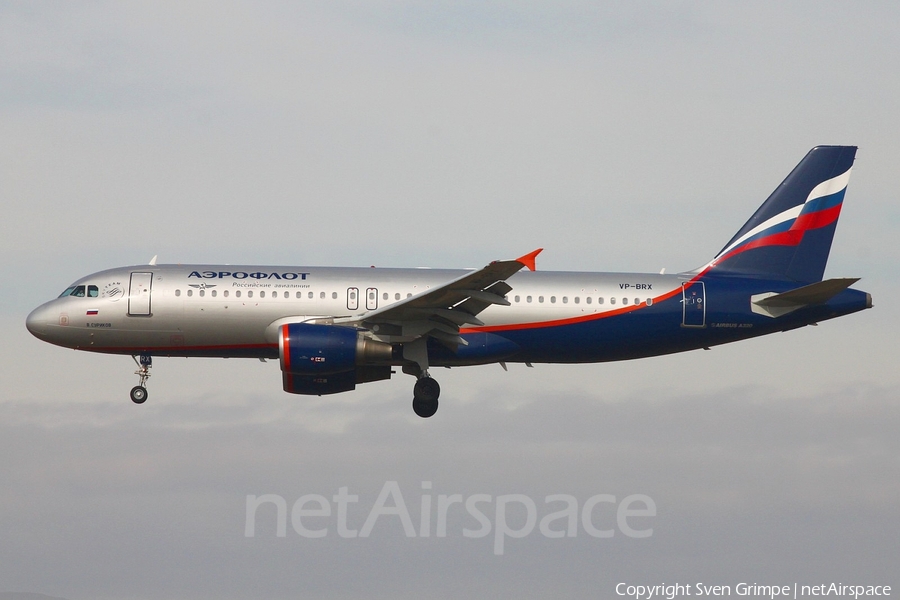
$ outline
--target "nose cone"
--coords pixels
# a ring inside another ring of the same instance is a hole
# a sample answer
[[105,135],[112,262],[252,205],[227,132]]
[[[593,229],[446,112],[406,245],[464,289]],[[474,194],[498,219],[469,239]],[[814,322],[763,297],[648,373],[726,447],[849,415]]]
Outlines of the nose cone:
[[48,330],[49,307],[45,304],[37,308],[30,313],[26,319],[26,328],[35,336],[39,338],[43,338],[47,336]]

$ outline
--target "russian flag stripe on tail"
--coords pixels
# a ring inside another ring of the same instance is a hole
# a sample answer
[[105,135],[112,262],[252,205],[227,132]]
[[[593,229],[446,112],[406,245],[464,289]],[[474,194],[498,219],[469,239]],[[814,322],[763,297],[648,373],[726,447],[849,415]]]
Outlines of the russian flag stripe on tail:
[[783,279],[806,283],[821,282],[857,148],[853,146],[819,146],[812,149],[707,267],[708,272]]

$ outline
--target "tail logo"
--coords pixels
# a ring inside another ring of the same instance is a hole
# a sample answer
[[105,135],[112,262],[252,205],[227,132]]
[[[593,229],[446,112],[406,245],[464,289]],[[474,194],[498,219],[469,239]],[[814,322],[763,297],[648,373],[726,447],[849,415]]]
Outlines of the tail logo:
[[714,266],[718,263],[750,249],[771,246],[795,246],[799,245],[806,231],[827,226],[838,219],[849,179],[851,168],[842,174],[818,184],[810,193],[805,202],[775,215],[743,235],[720,252],[709,266]]

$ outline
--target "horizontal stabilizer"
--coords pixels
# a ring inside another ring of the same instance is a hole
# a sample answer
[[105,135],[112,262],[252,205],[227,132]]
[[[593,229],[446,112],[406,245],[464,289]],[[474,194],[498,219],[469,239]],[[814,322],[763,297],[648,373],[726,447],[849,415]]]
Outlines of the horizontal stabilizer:
[[843,291],[859,280],[859,278],[836,278],[815,283],[782,293],[776,293],[770,292],[751,296],[751,310],[755,313],[775,318],[806,306],[822,304]]

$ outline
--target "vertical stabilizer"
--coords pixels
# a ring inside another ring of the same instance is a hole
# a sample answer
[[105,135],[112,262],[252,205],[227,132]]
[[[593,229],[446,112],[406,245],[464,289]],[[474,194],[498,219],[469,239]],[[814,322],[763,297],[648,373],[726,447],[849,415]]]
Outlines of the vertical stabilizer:
[[804,283],[821,282],[829,253],[857,148],[853,146],[817,146],[810,151],[708,266],[711,273],[733,274],[786,279]]

